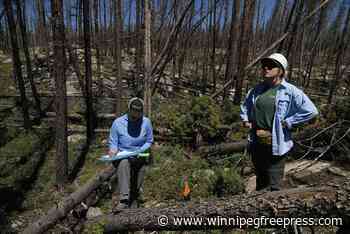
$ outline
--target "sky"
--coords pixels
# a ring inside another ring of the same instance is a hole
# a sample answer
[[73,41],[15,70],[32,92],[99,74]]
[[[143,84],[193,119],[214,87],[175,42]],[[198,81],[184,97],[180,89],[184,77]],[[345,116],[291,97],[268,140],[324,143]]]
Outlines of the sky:
[[[264,23],[268,20],[271,15],[275,5],[278,0],[261,0],[262,16],[262,23]],[[25,0],[26,4],[26,14],[29,19],[35,19],[36,17],[35,8],[35,4],[36,0]],[[350,7],[350,0],[335,0],[331,0],[331,4],[333,9],[333,15],[336,15],[336,13],[339,9],[339,4],[343,1]],[[129,4],[130,0],[123,0],[123,4],[125,17],[128,17],[129,11],[130,13]],[[135,20],[135,1],[137,0],[133,0],[132,6],[132,13],[131,18]],[[78,0],[63,0],[66,7],[68,2],[74,6]],[[44,0],[47,12],[50,12],[50,0]],[[195,5],[197,10],[199,10],[200,6],[202,0],[195,0]],[[109,4],[110,0],[100,0],[100,2],[106,1],[106,6],[108,10],[110,8]],[[174,0],[168,0],[169,10],[171,6],[173,1]],[[158,6],[161,0],[153,0]],[[290,4],[295,0],[288,0]],[[29,25],[30,29],[34,25]],[[209,0],[205,1],[208,5]],[[233,0],[230,0],[232,5]],[[3,8],[0,4],[0,9]],[[101,2],[101,9],[103,5]],[[231,14],[229,11],[229,17]],[[231,6],[229,8],[231,11]],[[127,23],[126,19],[125,20]],[[32,21],[34,20],[29,20]]]

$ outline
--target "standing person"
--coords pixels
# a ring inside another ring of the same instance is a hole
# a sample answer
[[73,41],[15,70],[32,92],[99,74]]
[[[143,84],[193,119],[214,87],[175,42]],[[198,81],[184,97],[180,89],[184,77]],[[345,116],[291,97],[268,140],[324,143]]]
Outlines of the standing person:
[[[128,104],[128,110],[127,114],[121,116],[114,121],[110,130],[109,143],[109,150],[108,155],[112,156],[121,151],[130,151],[139,153],[139,157],[132,157],[120,160],[114,162],[114,165],[117,169],[118,184],[120,197],[119,204],[114,208],[121,209],[129,208],[133,201],[135,201],[142,192],[145,169],[145,165],[149,163],[149,157],[140,157],[140,154],[149,151],[153,141],[153,131],[150,119],[143,115],[144,102],[139,98],[132,98]],[[136,192],[131,186],[134,179],[136,183]]]
[[285,161],[286,155],[293,147],[293,143],[290,130],[296,125],[307,121],[316,116],[318,112],[315,106],[312,102],[300,89],[289,83],[284,79],[288,64],[287,60],[282,54],[274,53],[268,57],[261,59],[262,73],[264,80],[249,91],[241,107],[241,111],[240,115],[244,126],[251,129],[249,136],[248,143],[256,175],[256,190],[266,189],[271,191],[280,190],[280,183],[284,174]]

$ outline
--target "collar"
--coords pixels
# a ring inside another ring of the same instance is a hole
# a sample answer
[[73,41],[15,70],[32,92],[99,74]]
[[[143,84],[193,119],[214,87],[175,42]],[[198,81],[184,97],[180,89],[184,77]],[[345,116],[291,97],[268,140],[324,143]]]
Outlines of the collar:
[[284,79],[286,78],[282,78],[282,82],[280,84],[282,87],[287,88],[288,84],[288,82]]

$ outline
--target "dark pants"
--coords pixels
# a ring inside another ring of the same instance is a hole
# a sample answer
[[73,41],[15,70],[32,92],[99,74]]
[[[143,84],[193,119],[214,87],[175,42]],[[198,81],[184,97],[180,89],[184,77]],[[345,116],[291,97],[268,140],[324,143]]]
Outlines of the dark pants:
[[272,155],[272,146],[270,145],[261,144],[257,143],[253,143],[250,148],[251,155],[253,164],[255,169],[256,179],[256,189],[257,191],[265,189],[273,191],[280,190],[280,185],[284,175],[285,161],[285,155],[281,156],[276,156]]

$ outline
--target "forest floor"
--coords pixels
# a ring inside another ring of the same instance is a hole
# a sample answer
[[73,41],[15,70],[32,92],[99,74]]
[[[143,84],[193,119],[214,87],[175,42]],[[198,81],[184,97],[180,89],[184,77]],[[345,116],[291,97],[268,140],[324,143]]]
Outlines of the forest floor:
[[[237,166],[237,158],[232,155],[226,155],[227,160],[222,160],[217,164],[210,163],[196,154],[181,146],[170,143],[161,144],[157,143],[153,152],[155,158],[154,163],[147,172],[145,180],[145,200],[144,207],[163,207],[184,202],[179,194],[181,190],[181,181],[184,176],[190,176],[191,200],[199,200],[218,197],[220,189],[220,196],[230,196],[253,191],[255,186],[255,179],[249,158],[241,154],[240,156],[244,162],[244,168]],[[33,222],[43,215],[66,196],[76,190],[103,169],[107,165],[97,160],[97,159],[106,152],[106,141],[108,133],[98,135],[95,141],[90,147],[89,151],[85,158],[84,166],[72,183],[68,184],[64,191],[58,192],[55,186],[55,150],[53,146],[47,153],[45,159],[38,172],[34,182],[26,193],[24,199],[19,207],[6,215],[7,223],[5,228],[11,232],[18,232],[22,230],[29,224]],[[284,182],[285,188],[310,185],[330,181],[335,177],[349,177],[350,164],[344,164],[321,160],[311,167],[297,173],[292,173],[292,168],[296,168],[301,164],[311,162],[306,160],[295,161],[291,159],[287,164],[286,175]],[[101,198],[94,208],[98,209],[99,214],[109,213],[113,205],[112,202],[117,184],[114,177],[109,183],[111,187],[105,197]],[[73,162],[76,157],[76,149],[84,140],[84,134],[74,134],[69,137],[69,161]],[[11,61],[8,57],[0,55],[0,75],[6,77],[11,77]],[[1,95],[12,95],[16,91],[13,79],[0,79],[0,86],[9,88],[1,90]],[[315,227],[314,233],[335,233],[336,227]],[[58,224],[48,233],[70,233],[66,226]],[[267,230],[231,230],[224,233],[267,233]],[[68,88],[71,93],[77,92],[77,84],[73,82]],[[71,113],[81,113],[81,107],[77,105],[70,109]],[[220,176],[224,178],[224,184],[218,185],[217,181]],[[222,233],[219,229],[205,232],[208,233]],[[306,228],[304,233],[312,233],[310,229]],[[162,233],[177,233],[163,231]],[[187,233],[202,233],[193,231]],[[107,67],[106,71],[112,70]]]
[[[230,170],[230,161],[225,165],[215,166],[209,165],[202,160],[199,156],[193,156],[192,160],[180,155],[184,153],[183,149],[177,148],[170,153],[172,146],[168,145],[157,146],[154,152],[156,159],[154,164],[147,172],[145,182],[145,200],[144,207],[165,207],[184,202],[179,194],[180,189],[179,182],[184,175],[188,175],[192,178],[191,185],[192,194],[191,199],[199,201],[203,199],[214,198],[218,195],[215,194],[215,175],[219,170],[224,171]],[[55,170],[55,152],[53,148],[48,152],[45,160],[38,173],[37,178],[28,192],[26,192],[24,201],[18,209],[12,211],[8,216],[8,229],[16,232],[24,229],[27,225],[35,221],[61,200],[63,197],[76,190],[103,169],[106,165],[97,160],[106,150],[105,144],[106,136],[100,136],[91,147],[89,153],[87,154],[84,166],[75,180],[65,188],[64,192],[58,192],[54,187],[55,180],[53,175]],[[299,162],[291,161],[286,164],[286,175],[283,186],[286,188],[307,186],[318,183],[321,181],[330,181],[336,177],[343,176],[349,176],[350,165],[342,165],[324,161],[319,162],[301,173],[294,174],[289,173],[291,169],[296,167],[296,163],[303,163],[311,161],[304,160]],[[226,185],[225,196],[233,195],[238,193],[251,192],[255,184],[255,177],[250,169],[246,175],[238,175],[237,171],[242,169],[238,167],[233,174],[226,174],[229,176],[236,176],[238,180]],[[94,208],[98,210],[98,214],[106,214],[112,211],[112,198],[116,185],[115,177],[109,183],[111,188],[105,197],[101,198]],[[335,227],[314,227],[315,233],[335,233]],[[60,233],[67,232],[67,227],[58,223],[49,233]],[[233,230],[232,232],[225,231],[225,233],[266,233],[267,230],[262,229],[261,231],[254,230],[248,231]],[[74,156],[74,147],[77,143],[70,143],[70,161],[72,161]],[[239,187],[243,185],[245,187],[234,191],[230,190],[231,186]],[[311,233],[311,229],[305,228],[304,233]],[[214,230],[208,233],[221,233]],[[163,231],[162,233],[177,233]],[[194,231],[189,233],[199,233]],[[157,182],[157,186],[153,185]],[[248,162],[248,167],[251,167]],[[163,175],[162,179],[159,178]]]

